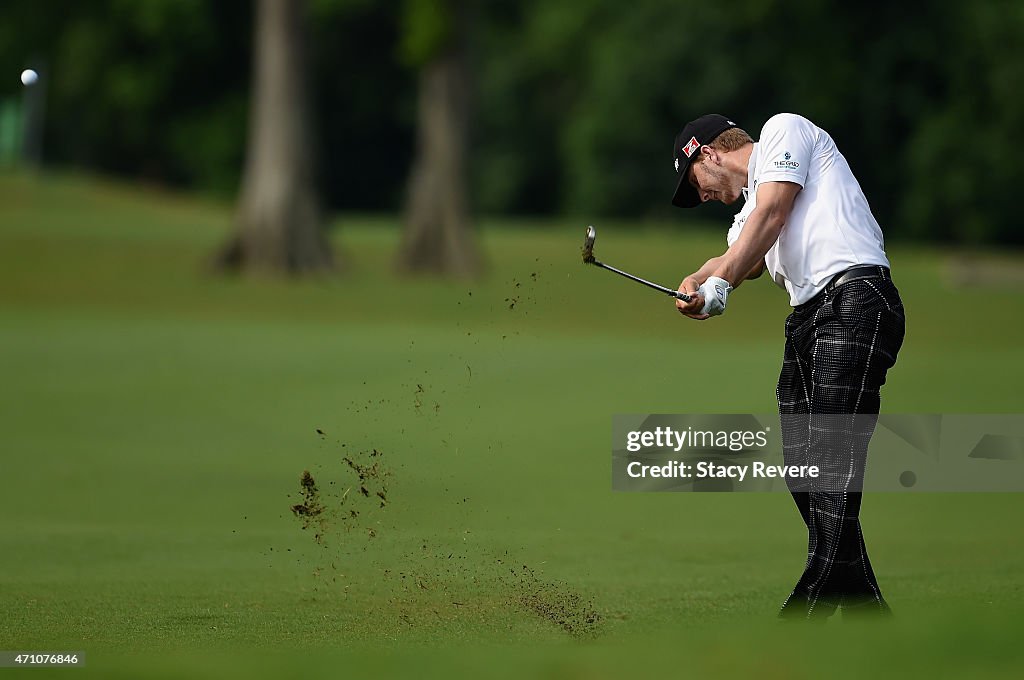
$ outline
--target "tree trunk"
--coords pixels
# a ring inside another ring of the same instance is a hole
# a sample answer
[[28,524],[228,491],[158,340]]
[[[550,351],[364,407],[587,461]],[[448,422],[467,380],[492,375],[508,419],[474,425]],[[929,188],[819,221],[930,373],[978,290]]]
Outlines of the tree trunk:
[[323,230],[319,201],[315,187],[313,147],[308,119],[304,48],[305,30],[305,0],[259,0],[254,42],[254,81],[250,109],[249,140],[234,235],[218,256],[220,268],[271,274],[297,274],[331,269],[333,259]]
[[409,271],[471,276],[479,272],[481,265],[469,217],[465,175],[466,140],[469,115],[467,77],[462,47],[454,47],[439,54],[421,68],[419,78],[417,139],[417,154],[410,176],[402,247],[399,258],[399,268]]

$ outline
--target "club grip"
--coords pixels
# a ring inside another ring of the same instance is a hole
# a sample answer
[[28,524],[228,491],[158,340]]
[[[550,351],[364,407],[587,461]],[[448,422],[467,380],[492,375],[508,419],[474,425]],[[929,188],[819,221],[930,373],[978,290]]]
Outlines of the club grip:
[[685,302],[690,302],[694,299],[691,295],[684,293],[680,292],[676,292],[672,295],[676,298]]

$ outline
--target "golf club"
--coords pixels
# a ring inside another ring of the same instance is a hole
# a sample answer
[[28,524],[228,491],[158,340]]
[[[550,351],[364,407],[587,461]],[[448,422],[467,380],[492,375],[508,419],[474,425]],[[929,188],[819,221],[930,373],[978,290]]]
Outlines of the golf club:
[[639,283],[686,302],[693,301],[690,295],[673,290],[651,282],[633,275],[601,262],[594,257],[593,251],[594,243],[596,239],[596,229],[592,226],[587,226],[585,241],[582,251],[583,259],[584,264],[592,264],[618,274]]

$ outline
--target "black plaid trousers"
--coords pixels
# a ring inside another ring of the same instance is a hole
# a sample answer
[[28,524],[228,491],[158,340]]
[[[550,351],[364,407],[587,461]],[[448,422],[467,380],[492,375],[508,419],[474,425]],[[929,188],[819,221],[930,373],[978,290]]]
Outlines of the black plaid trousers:
[[808,552],[804,572],[779,612],[782,618],[812,619],[827,618],[840,606],[844,613],[889,613],[869,561],[859,522],[863,474],[868,448],[880,407],[880,390],[903,342],[906,321],[900,296],[886,269],[879,266],[877,277],[853,280],[835,287],[831,285],[810,301],[795,308],[787,319],[784,359],[777,390],[786,465],[820,464],[824,479],[809,483],[790,478],[789,488],[808,530]]

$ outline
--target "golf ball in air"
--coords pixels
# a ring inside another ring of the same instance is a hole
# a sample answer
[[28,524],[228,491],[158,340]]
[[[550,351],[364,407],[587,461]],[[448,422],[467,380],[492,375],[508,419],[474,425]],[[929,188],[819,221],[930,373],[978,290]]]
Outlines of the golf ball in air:
[[27,86],[32,85],[37,82],[38,78],[38,74],[34,70],[30,69],[25,69],[21,74],[21,82]]

